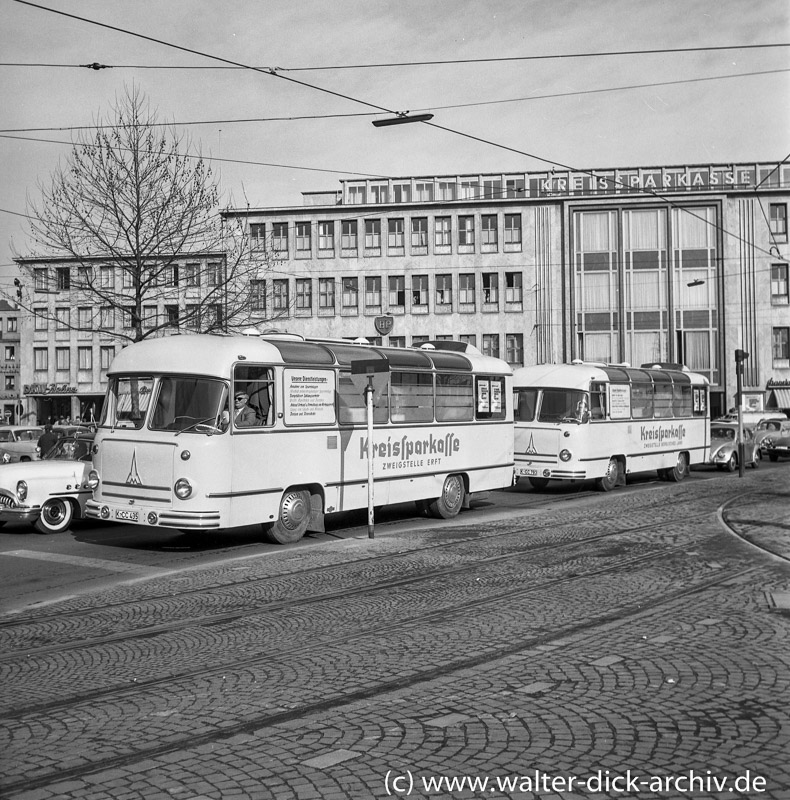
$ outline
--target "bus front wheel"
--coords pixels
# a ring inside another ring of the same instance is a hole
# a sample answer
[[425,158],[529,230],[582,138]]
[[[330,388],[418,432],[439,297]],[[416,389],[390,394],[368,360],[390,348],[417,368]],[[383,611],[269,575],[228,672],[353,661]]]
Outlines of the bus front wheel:
[[534,477],[527,478],[531,486],[536,489],[542,489],[547,487],[550,480],[546,478]]
[[439,497],[429,502],[428,509],[432,516],[443,519],[448,519],[457,516],[463,505],[465,494],[464,482],[462,477],[458,475],[451,475],[446,478],[443,486],[442,493]]
[[611,491],[617,484],[619,476],[619,461],[615,458],[611,458],[608,464],[606,472],[604,476],[596,480],[596,487],[600,490],[606,492]]
[[680,453],[678,456],[676,465],[672,468],[666,469],[666,479],[672,482],[679,482],[688,476],[689,472],[689,464],[688,455],[685,453]]
[[278,544],[285,544],[295,542],[302,538],[307,529],[311,516],[311,500],[310,493],[306,490],[289,490],[283,495],[280,506],[279,517],[274,523],[262,523],[262,532],[267,541]]

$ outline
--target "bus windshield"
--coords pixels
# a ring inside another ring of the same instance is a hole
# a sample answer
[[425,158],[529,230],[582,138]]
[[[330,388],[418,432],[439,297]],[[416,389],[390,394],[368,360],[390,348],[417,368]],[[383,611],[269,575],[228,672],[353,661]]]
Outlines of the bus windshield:
[[162,377],[159,382],[159,389],[151,420],[151,430],[157,430],[204,433],[209,432],[221,432],[227,429],[230,417],[227,385],[220,380],[197,377]]
[[589,420],[589,403],[587,393],[582,391],[561,389],[544,389],[543,391],[537,418],[538,422],[574,422],[578,424],[585,423]]

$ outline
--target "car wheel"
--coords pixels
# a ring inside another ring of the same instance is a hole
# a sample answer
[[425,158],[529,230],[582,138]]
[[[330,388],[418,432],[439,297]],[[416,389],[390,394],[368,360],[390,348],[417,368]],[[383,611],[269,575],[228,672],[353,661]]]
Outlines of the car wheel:
[[617,484],[620,469],[618,460],[615,458],[610,458],[605,475],[603,477],[596,479],[596,487],[601,491],[608,492],[615,488]]
[[457,516],[461,509],[464,501],[465,495],[464,483],[462,477],[458,475],[450,475],[445,480],[441,496],[431,501],[428,506],[429,512],[432,516],[443,519],[449,519]]
[[727,471],[732,472],[736,471],[738,468],[738,461],[736,453],[733,452],[727,462],[726,467]]
[[772,452],[770,453],[769,454],[769,458],[771,462],[777,462],[779,457],[778,454]]
[[307,530],[311,515],[311,496],[307,490],[290,490],[284,494],[281,501],[279,519],[273,523],[262,523],[262,531],[265,538],[272,543],[283,544],[292,543],[301,539]]
[[70,501],[60,498],[51,498],[44,503],[39,517],[34,524],[35,529],[41,533],[50,534],[60,533],[68,528],[72,521],[74,516],[74,508]]
[[753,461],[751,465],[753,469],[758,469],[760,464],[761,458],[761,453],[759,450],[755,450],[753,458]]

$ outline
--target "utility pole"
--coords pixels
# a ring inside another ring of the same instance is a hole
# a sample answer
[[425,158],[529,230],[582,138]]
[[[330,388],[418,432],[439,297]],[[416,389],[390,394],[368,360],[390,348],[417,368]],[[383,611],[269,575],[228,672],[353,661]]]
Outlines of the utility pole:
[[735,349],[735,356],[737,388],[738,430],[738,457],[739,477],[744,477],[744,459],[745,453],[743,423],[743,413],[742,384],[743,364],[749,357],[749,353],[741,349]]

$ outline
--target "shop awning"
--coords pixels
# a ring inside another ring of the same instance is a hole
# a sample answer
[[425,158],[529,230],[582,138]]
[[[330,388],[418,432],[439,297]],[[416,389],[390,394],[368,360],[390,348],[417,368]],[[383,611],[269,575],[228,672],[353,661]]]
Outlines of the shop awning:
[[790,408],[790,388],[773,388],[767,403],[768,407],[779,409],[786,409]]

